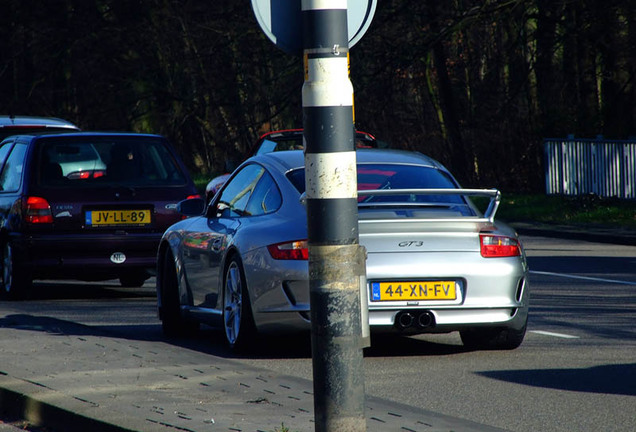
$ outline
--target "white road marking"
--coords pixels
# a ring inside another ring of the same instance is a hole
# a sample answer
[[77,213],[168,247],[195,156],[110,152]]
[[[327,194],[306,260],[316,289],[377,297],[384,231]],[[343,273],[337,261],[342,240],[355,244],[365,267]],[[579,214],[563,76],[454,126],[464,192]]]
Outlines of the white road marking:
[[559,273],[538,271],[530,271],[530,273],[544,275],[561,277],[575,279],[592,281],[608,283],[619,284],[631,286],[636,286],[636,282],[624,281],[609,279],[590,277]]
[[577,339],[580,337],[578,336],[564,334],[552,332],[537,330],[530,330],[531,333],[534,333],[543,335],[556,337],[570,339]]

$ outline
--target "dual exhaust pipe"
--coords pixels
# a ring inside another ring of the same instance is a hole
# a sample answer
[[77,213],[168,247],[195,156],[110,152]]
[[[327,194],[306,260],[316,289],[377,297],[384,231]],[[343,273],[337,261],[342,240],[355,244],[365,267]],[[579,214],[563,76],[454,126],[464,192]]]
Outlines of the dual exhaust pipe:
[[395,321],[395,325],[398,329],[403,330],[410,328],[425,329],[435,326],[435,318],[431,311],[400,311],[396,316]]

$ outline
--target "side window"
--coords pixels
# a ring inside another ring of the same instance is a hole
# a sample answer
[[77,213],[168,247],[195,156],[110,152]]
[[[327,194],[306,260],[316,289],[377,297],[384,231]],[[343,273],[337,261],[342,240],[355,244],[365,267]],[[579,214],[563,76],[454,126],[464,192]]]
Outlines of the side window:
[[217,203],[217,215],[222,215],[228,217],[232,217],[243,216],[248,202],[255,188],[264,172],[264,168],[256,164],[252,164],[243,168],[224,188]]
[[151,181],[159,180],[166,181],[176,184],[186,182],[185,178],[178,168],[168,149],[159,142],[155,145],[151,146],[145,146],[139,149],[143,156],[143,161],[142,168],[145,179]]
[[3,142],[0,148],[0,170],[4,163],[6,158],[11,147],[13,143],[12,139],[11,141],[7,141]]
[[277,210],[280,207],[282,200],[281,194],[272,177],[266,172],[262,175],[261,179],[253,192],[245,210],[246,214],[255,216],[270,213]]
[[0,174],[0,190],[6,192],[14,192],[19,189],[24,165],[24,158],[26,150],[26,145],[22,144],[16,144],[6,160],[2,168],[2,172]]

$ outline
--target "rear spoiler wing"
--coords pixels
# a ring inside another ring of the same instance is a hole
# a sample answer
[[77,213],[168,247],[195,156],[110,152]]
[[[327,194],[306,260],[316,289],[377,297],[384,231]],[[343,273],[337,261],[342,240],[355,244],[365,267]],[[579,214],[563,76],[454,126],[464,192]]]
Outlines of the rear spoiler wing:
[[489,204],[483,216],[491,223],[495,222],[493,221],[501,200],[501,194],[499,190],[495,189],[452,189],[446,188],[444,189],[386,189],[364,190],[358,190],[358,195],[366,196],[370,196],[404,195],[408,194],[419,195],[454,195],[469,196],[486,197],[490,199]]

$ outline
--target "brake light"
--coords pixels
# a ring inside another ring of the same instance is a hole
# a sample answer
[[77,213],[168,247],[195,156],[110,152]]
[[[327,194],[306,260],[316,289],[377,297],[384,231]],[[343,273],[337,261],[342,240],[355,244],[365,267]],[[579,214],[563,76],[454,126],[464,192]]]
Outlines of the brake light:
[[509,237],[485,234],[481,234],[480,237],[481,251],[481,255],[486,258],[505,257],[521,256],[521,247],[519,243],[516,239]]
[[79,171],[71,173],[68,176],[69,179],[87,179],[91,177],[91,172],[89,171]]
[[105,176],[105,171],[101,170],[86,170],[84,171],[76,171],[68,174],[66,178],[73,180],[83,180],[93,178],[99,178]]
[[305,240],[288,242],[270,245],[267,247],[270,254],[275,260],[308,260],[308,242]]
[[53,219],[52,214],[49,203],[43,198],[37,197],[28,197],[26,205],[26,211],[25,213],[27,222],[33,224],[44,224],[53,223]]
[[191,195],[187,196],[186,200],[198,198],[201,198],[201,195],[199,194],[193,194],[195,195]]

